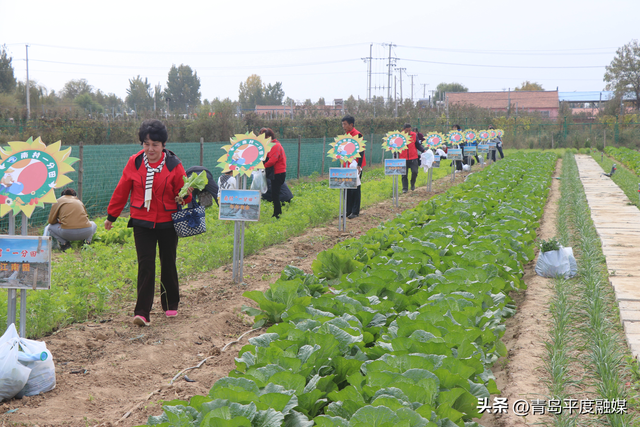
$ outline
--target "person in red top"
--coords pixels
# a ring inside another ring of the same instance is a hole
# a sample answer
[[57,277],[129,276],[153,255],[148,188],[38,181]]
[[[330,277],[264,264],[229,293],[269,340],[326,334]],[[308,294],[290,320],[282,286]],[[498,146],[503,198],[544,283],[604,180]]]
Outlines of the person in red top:
[[[358,185],[356,189],[348,189],[347,191],[346,214],[348,219],[353,219],[358,217],[359,215],[361,199],[361,185]],[[346,134],[353,136],[363,137],[361,133],[355,128],[355,119],[350,115],[345,115],[342,120],[342,127]],[[363,167],[366,165],[365,152],[364,150],[359,153],[360,157],[356,159],[357,163],[357,167],[360,179],[361,180]],[[348,163],[343,163],[343,167],[349,167]]]
[[271,138],[271,142],[275,144],[268,153],[266,162],[264,163],[267,179],[271,180],[271,191],[274,208],[273,218],[279,219],[282,212],[281,208],[280,195],[281,188],[285,181],[286,175],[286,154],[281,144],[275,137],[273,130],[269,128],[261,128],[259,133]]
[[419,167],[419,156],[418,151],[421,153],[425,151],[421,143],[417,139],[416,133],[412,131],[411,124],[406,123],[403,128],[404,132],[410,135],[410,141],[407,146],[407,149],[399,153],[399,158],[407,160],[407,174],[402,175],[403,194],[408,192],[408,171],[411,170],[411,190],[415,191],[415,183],[418,175]]
[[130,217],[128,226],[133,228],[138,263],[137,296],[133,323],[139,326],[148,326],[155,292],[155,267],[156,245],[159,249],[161,269],[161,305],[167,317],[176,317],[180,298],[176,259],[178,236],[173,225],[171,214],[178,209],[177,203],[184,204],[190,202],[192,189],[190,187],[187,197],[183,199],[177,195],[184,184],[185,171],[179,158],[172,152],[164,148],[169,135],[165,125],[157,120],[145,120],[139,130],[139,138],[144,149],[130,157],[109,203],[107,219],[104,224],[106,230],[110,230],[130,198]]

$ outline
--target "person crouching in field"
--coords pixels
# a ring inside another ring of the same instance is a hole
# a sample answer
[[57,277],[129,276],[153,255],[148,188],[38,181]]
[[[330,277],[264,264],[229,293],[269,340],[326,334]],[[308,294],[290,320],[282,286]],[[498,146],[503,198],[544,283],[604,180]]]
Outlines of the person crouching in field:
[[169,135],[165,125],[157,120],[145,120],[139,130],[139,139],[144,149],[129,158],[108,206],[108,216],[104,224],[106,230],[110,230],[130,198],[130,218],[128,226],[133,228],[138,263],[137,294],[133,323],[139,326],[148,326],[155,292],[155,269],[156,247],[158,247],[161,267],[161,306],[167,317],[176,317],[180,298],[176,259],[178,236],[174,227],[171,214],[178,211],[177,203],[185,204],[191,201],[193,188],[189,188],[188,195],[183,199],[178,196],[179,192],[184,184],[185,171],[179,158],[172,152],[164,148]]
[[57,200],[56,204],[52,205],[48,219],[49,224],[45,229],[45,235],[50,235],[56,239],[59,244],[61,250],[64,251],[71,247],[71,242],[84,240],[87,244],[91,243],[92,238],[97,229],[97,225],[92,221],[89,220],[85,206],[76,196],[76,190],[68,188],[62,192],[62,196]]

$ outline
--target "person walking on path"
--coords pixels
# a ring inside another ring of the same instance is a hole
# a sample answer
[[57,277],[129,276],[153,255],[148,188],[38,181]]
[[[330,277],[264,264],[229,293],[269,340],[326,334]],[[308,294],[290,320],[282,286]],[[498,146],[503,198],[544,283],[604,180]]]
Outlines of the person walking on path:
[[[360,212],[361,196],[361,185],[358,185],[356,189],[348,189],[347,191],[346,214],[348,219],[353,219],[358,217]],[[342,126],[345,133],[352,136],[362,138],[363,136],[355,127],[355,121],[354,117],[350,115],[347,115],[342,118]],[[365,152],[364,150],[359,153],[360,157],[356,159],[359,180],[361,181],[363,167],[366,165]],[[345,167],[350,167],[349,163],[343,161],[342,166]]]
[[[502,160],[504,156],[502,148],[502,140],[500,136],[496,134],[495,138],[490,140],[490,142],[495,142],[496,144],[496,149],[499,153]],[[492,150],[492,159],[495,163],[496,159],[496,156],[495,151]],[[491,130],[495,129],[493,125],[491,125],[487,128]]]
[[[286,176],[286,154],[281,144],[275,137],[274,131],[269,128],[260,128],[260,134],[263,134],[267,137],[271,138],[271,141],[274,145],[269,152],[267,161],[264,163],[265,169],[265,175],[267,179],[271,179],[271,191],[274,208],[273,218],[279,219],[282,212],[280,198],[280,191],[282,186],[285,182]],[[268,169],[273,168],[272,175]]]
[[184,199],[178,195],[184,184],[185,170],[179,158],[165,147],[168,135],[165,125],[157,120],[145,120],[140,127],[138,135],[143,149],[129,158],[109,203],[107,219],[104,224],[106,230],[110,230],[130,198],[130,217],[128,226],[133,228],[138,263],[137,294],[133,323],[139,326],[148,326],[155,292],[156,246],[159,251],[161,274],[161,291],[160,296],[162,308],[167,317],[176,317],[180,300],[178,275],[176,265],[178,238],[171,215],[178,210],[177,202],[184,205],[192,200],[192,187]]
[[409,169],[411,172],[411,190],[414,191],[419,169],[419,156],[418,152],[423,153],[425,150],[421,143],[417,139],[417,134],[412,131],[411,124],[408,123],[403,126],[403,132],[404,132],[410,135],[410,140],[407,146],[407,149],[399,153],[399,159],[407,159],[407,167],[406,165],[407,174],[402,175],[402,192],[407,194],[409,185],[408,178]]
[[56,204],[52,205],[48,219],[49,224],[45,229],[45,235],[51,235],[56,239],[62,251],[65,251],[71,247],[71,242],[84,240],[89,245],[97,229],[95,222],[90,221],[85,206],[76,196],[76,190],[68,188],[62,192],[62,196],[57,200]]

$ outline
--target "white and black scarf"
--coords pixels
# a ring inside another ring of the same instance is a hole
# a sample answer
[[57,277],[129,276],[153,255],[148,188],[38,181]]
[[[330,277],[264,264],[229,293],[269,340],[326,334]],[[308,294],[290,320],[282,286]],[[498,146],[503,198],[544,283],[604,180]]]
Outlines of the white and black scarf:
[[163,157],[162,161],[158,167],[154,168],[150,167],[146,153],[144,153],[143,156],[145,166],[147,170],[145,189],[144,204],[149,212],[151,205],[152,194],[152,190],[154,178],[155,173],[160,173],[162,170],[166,160],[166,157],[163,152]]

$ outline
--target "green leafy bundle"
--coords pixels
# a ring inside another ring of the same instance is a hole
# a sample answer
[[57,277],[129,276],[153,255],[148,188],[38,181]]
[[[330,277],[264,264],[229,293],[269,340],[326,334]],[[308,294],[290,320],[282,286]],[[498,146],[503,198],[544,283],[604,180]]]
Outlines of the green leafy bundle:
[[541,252],[546,252],[559,250],[561,246],[559,241],[555,238],[552,238],[548,240],[541,240],[540,244]]
[[205,171],[203,171],[199,174],[194,173],[189,176],[190,177],[184,176],[183,177],[184,184],[179,193],[179,197],[183,198],[188,195],[188,190],[190,187],[194,189],[203,190],[208,183],[208,179]]

